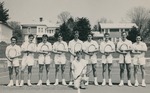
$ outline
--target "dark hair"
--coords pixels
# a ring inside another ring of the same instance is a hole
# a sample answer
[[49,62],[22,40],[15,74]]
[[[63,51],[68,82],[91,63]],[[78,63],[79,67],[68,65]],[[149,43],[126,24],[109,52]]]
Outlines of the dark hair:
[[77,34],[79,35],[79,31],[74,31],[74,35]]
[[47,34],[43,34],[42,37],[47,37],[48,39],[48,35]]
[[33,34],[29,34],[28,37],[28,38],[33,37],[34,39],[34,35]]
[[10,40],[15,39],[17,42],[17,38],[13,36],[13,38],[12,36]]
[[89,35],[87,36],[91,35],[93,38],[93,33],[91,32],[87,34]]
[[121,34],[121,37],[124,33],[127,34],[124,30]]
[[61,36],[62,38],[62,33],[58,33],[58,37]]
[[109,35],[111,35],[109,33],[105,33],[104,36]]

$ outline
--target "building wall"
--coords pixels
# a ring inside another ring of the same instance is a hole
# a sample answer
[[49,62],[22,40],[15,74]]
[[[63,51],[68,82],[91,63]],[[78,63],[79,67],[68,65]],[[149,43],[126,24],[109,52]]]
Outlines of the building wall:
[[14,31],[5,25],[1,24],[0,25],[0,29],[1,27],[0,32],[0,41],[3,41],[7,43],[10,43],[10,39],[12,36],[12,32]]

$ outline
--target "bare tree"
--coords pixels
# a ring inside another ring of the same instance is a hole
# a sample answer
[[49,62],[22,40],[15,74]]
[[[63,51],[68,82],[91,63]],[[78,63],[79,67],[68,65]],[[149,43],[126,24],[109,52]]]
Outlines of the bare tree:
[[141,31],[142,26],[146,25],[144,24],[147,23],[148,18],[149,14],[149,11],[143,7],[134,7],[136,8],[132,8],[132,9],[128,11],[127,15],[131,21],[132,22],[136,23],[136,24],[139,28]]
[[104,17],[99,20],[97,21],[100,23],[113,23],[113,21],[107,19],[107,18]]
[[71,16],[69,12],[65,11],[63,12],[58,15],[58,19],[59,19],[61,23],[63,23],[67,22],[67,21]]

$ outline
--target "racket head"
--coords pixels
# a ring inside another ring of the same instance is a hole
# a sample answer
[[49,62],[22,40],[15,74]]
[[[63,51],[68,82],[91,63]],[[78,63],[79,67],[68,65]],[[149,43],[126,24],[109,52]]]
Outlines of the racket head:
[[74,46],[74,52],[77,52],[82,50],[82,44],[80,43],[76,43]]
[[121,52],[122,51],[124,51],[128,50],[128,45],[123,43],[120,47]]
[[104,52],[112,52],[112,46],[109,44],[107,44],[104,48]]
[[92,52],[96,51],[96,46],[93,44],[91,44],[88,48],[88,52]]
[[8,55],[10,57],[16,57],[17,55],[17,50],[13,48],[11,48],[10,50],[9,48]]
[[42,45],[40,50],[43,51],[48,51],[49,50],[49,46],[45,44]]
[[65,45],[63,43],[59,43],[57,47],[57,50],[60,51],[64,51],[65,49]]

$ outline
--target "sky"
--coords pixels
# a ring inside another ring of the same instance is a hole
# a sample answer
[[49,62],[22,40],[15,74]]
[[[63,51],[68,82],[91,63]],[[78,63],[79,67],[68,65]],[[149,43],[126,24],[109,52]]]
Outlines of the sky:
[[29,23],[34,20],[39,20],[39,17],[43,17],[44,20],[50,21],[53,23],[57,22],[58,21],[58,17],[57,17],[60,13],[64,11],[68,11],[74,18],[77,17],[87,17],[90,21],[91,25],[93,25],[97,23],[97,21],[104,17],[109,20],[112,20],[114,23],[121,22],[121,20],[127,21],[128,22],[129,20],[127,16],[127,12],[131,9],[135,7],[139,7],[139,6],[147,8],[145,9],[150,9],[150,0],[0,0],[0,1],[4,1],[5,5],[3,6],[8,9],[9,9],[9,14],[10,20],[8,21],[17,21],[23,23]]

